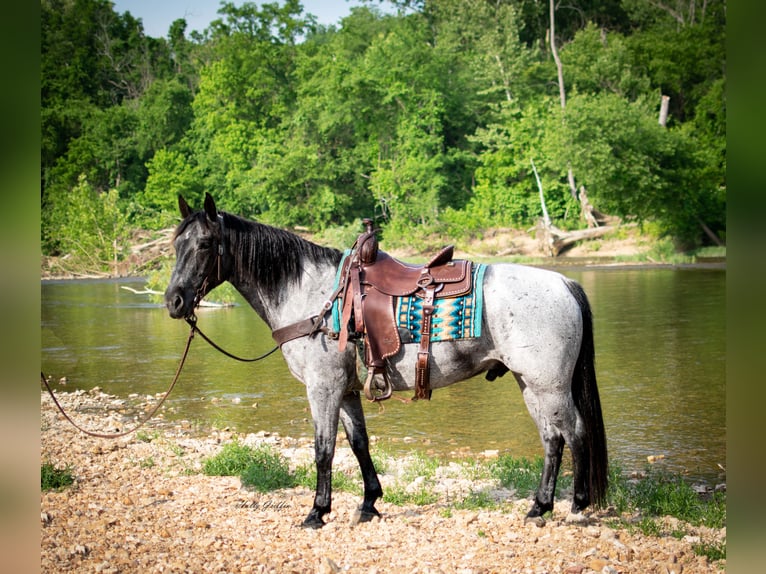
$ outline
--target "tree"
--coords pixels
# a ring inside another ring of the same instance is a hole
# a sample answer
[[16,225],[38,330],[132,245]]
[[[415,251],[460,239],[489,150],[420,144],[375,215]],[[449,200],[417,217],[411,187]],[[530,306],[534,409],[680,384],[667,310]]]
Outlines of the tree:
[[99,193],[92,188],[85,177],[81,177],[79,182],[72,190],[63,206],[60,229],[62,233],[61,249],[72,256],[75,264],[79,263],[80,267],[96,273],[109,272],[116,275],[118,263],[124,258],[127,241],[127,221],[117,205],[118,195],[116,189],[105,193]]
[[658,222],[663,232],[677,238],[687,248],[699,242],[701,231],[698,220],[706,197],[713,191],[704,177],[705,167],[694,140],[686,129],[665,129],[657,123],[654,107],[645,100],[630,102],[615,94],[604,93],[596,96],[574,96],[569,101],[567,122],[562,133],[549,141],[549,154],[560,161],[568,157],[595,201],[605,210],[625,218]]

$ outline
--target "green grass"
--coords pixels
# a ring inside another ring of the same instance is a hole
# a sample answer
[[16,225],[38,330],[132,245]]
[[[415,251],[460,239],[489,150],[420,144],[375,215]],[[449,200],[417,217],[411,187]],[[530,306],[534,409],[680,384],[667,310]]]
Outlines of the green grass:
[[150,456],[150,457],[143,459],[139,462],[139,467],[142,468],[151,468],[157,465],[153,457]]
[[283,488],[288,488],[295,485],[295,481],[285,458],[280,454],[267,447],[255,449],[254,461],[242,472],[240,476],[243,486],[249,487],[261,492],[267,492]]
[[[538,487],[543,468],[543,458],[539,456],[532,459],[523,457],[517,458],[507,455],[503,455],[491,464],[491,476],[498,479],[504,488],[513,489],[518,497],[527,497],[533,495]],[[561,471],[556,488],[556,496],[560,497],[562,492],[572,486],[572,476]]]
[[699,258],[700,257],[706,258],[717,257],[717,258],[726,257],[726,246],[708,246],[706,247],[702,247],[695,251],[695,256]]
[[135,433],[135,438],[137,441],[149,443],[155,440],[159,437],[159,432],[155,431],[151,433],[147,433],[145,430],[140,430]]
[[615,468],[610,474],[611,483],[608,494],[608,501],[620,512],[639,512],[643,515],[653,517],[671,516],[695,526],[706,526],[712,528],[723,528],[726,524],[726,500],[725,493],[719,492],[707,497],[700,496],[682,477],[659,470],[649,469],[643,478],[636,480],[629,480]]
[[432,479],[435,475],[436,471],[443,463],[439,458],[431,457],[414,451],[404,458],[407,462],[401,478],[405,481],[410,482],[417,478],[422,477],[428,480]]
[[432,504],[438,502],[438,495],[429,491],[424,487],[414,491],[408,491],[402,486],[390,487],[384,491],[382,501],[399,506],[410,504],[421,506]]
[[209,476],[234,476],[239,475],[247,469],[247,467],[256,462],[257,458],[254,448],[239,443],[235,441],[224,445],[222,449],[218,454],[203,461],[203,473]]
[[[689,533],[684,524],[720,529],[726,526],[726,492],[717,492],[710,495],[700,495],[680,476],[652,468],[648,469],[641,479],[628,479],[620,470],[615,464],[610,473],[610,485],[608,493],[608,502],[622,515],[633,515],[638,517],[632,520],[621,518],[616,521],[615,526],[638,530],[643,534],[649,536],[670,536],[681,538]],[[693,546],[695,553],[702,555],[713,561],[726,558],[726,542],[722,542],[702,542]],[[682,523],[680,527],[667,532],[661,519],[666,516],[676,517]]]
[[471,491],[466,497],[453,503],[451,506],[456,509],[472,510],[487,509],[495,509],[500,505],[491,498],[487,492],[481,491]]
[[61,490],[74,483],[74,476],[70,467],[62,469],[57,467],[51,463],[48,462],[41,465],[41,491],[56,491]]
[[[332,474],[332,487],[333,491],[344,491],[359,495],[363,494],[361,474],[359,471],[355,471],[352,476],[339,470],[334,470]],[[317,473],[314,463],[299,467],[293,472],[294,486],[302,486],[313,490],[316,486]]]
[[253,447],[241,444],[235,441],[225,444],[219,453],[212,457],[205,459],[202,465],[202,471],[209,476],[239,476],[243,486],[249,487],[261,492],[266,492],[295,486],[296,482],[295,476],[291,471],[286,459],[278,452],[266,444]]
[[210,476],[232,476],[239,475],[243,485],[261,492],[265,492],[295,486],[296,482],[295,476],[290,471],[288,463],[283,456],[268,445],[260,445],[255,448],[235,442],[225,444],[220,453],[203,461],[203,472]]

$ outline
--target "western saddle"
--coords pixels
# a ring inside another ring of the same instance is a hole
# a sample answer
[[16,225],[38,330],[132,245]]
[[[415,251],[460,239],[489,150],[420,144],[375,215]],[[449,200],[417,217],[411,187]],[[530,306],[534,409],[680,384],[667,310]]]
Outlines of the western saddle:
[[[372,401],[383,401],[392,395],[392,387],[386,369],[386,359],[400,352],[402,341],[395,315],[396,298],[413,295],[422,298],[422,322],[416,368],[416,391],[413,400],[422,399],[429,400],[431,396],[429,359],[434,303],[437,298],[457,297],[471,292],[472,286],[472,262],[464,260],[452,260],[454,247],[450,245],[442,249],[424,265],[414,265],[401,262],[378,249],[377,232],[371,219],[363,219],[366,229],[357,239],[341,270],[339,284],[341,303],[341,329],[338,336],[340,351],[344,350],[350,338],[363,338],[364,361],[368,371],[364,387],[365,396]],[[374,380],[376,375],[383,375],[383,385]]]

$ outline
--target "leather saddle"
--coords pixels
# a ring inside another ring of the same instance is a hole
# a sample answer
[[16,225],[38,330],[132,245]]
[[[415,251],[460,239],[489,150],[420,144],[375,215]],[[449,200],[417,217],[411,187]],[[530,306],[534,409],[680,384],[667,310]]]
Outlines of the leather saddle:
[[[387,359],[400,351],[402,342],[395,314],[396,297],[415,296],[422,298],[422,321],[416,371],[416,391],[414,399],[431,399],[429,359],[432,319],[435,299],[463,296],[472,290],[472,262],[464,260],[453,260],[454,247],[450,245],[442,249],[423,265],[415,265],[402,262],[379,250],[376,232],[370,219],[364,219],[366,231],[358,237],[341,271],[342,312],[339,345],[341,351],[345,349],[349,338],[362,337],[364,344],[364,359],[368,372],[364,387],[365,395],[371,401],[385,400],[391,396],[392,388],[385,368]],[[372,385],[375,375],[383,375],[383,387]]]

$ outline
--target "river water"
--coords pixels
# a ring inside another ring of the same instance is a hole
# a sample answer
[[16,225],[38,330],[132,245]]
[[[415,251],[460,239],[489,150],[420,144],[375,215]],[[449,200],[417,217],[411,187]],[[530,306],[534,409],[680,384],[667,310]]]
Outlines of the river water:
[[[714,483],[725,479],[726,438],[725,399],[725,272],[724,268],[563,268],[558,270],[583,284],[593,306],[597,373],[611,459],[627,471],[645,469],[649,457],[659,457],[662,468],[688,474],[691,479]],[[162,305],[124,288],[143,289],[142,280],[42,281],[41,286],[41,368],[60,390],[101,388],[104,392],[124,397],[164,392],[172,379],[190,328],[183,322],[170,319]],[[367,404],[368,430],[389,453],[416,450],[444,457],[494,450],[516,456],[534,457],[543,454],[539,438],[513,378],[509,375],[488,383],[482,376],[434,392],[432,400],[406,404],[392,399],[381,405]],[[279,352],[261,362],[245,364],[224,357],[197,336],[179,382],[167,402],[163,417],[169,421],[186,421],[201,428],[226,427],[242,432],[270,431],[293,437],[313,436],[304,386],[291,377]],[[232,308],[198,310],[199,327],[217,343],[239,356],[255,356],[273,347],[268,328],[242,300]],[[66,376],[66,386],[57,382]]]

